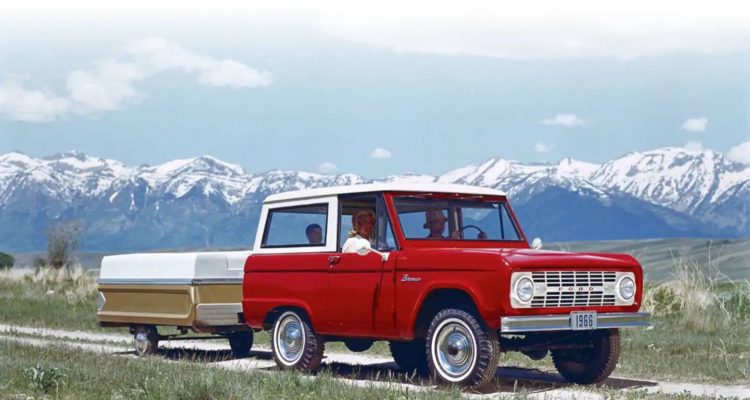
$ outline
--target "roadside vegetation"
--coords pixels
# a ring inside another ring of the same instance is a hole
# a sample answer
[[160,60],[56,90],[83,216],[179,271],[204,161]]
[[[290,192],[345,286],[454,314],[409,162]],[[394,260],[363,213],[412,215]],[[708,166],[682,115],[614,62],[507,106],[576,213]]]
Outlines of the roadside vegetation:
[[79,330],[102,330],[97,325],[95,316],[96,278],[80,268],[73,267],[69,268],[38,268],[34,270],[21,271],[12,269],[8,270],[0,270],[0,304],[0,323],[20,325]]
[[404,388],[354,387],[337,381],[322,373],[319,379],[306,379],[304,375],[289,373],[251,373],[225,370],[196,363],[169,363],[157,357],[134,359],[54,347],[44,348],[22,345],[0,340],[0,398],[19,399],[39,398],[68,399],[290,399],[317,398],[354,399],[447,399],[460,397],[459,391],[415,392]]
[[[377,400],[400,399],[452,399],[465,398],[468,393],[455,388],[426,389],[422,390],[396,385],[382,386],[383,383],[399,383],[404,381],[403,377],[379,377],[380,385],[364,382],[354,385],[333,378],[343,376],[324,369],[314,380],[306,375],[283,372],[274,373],[237,371],[220,368],[195,360],[191,362],[170,362],[160,357],[149,357],[138,359],[54,346],[40,347],[15,343],[0,339],[0,398],[9,399],[154,399],[202,400],[219,399],[316,399],[321,398]],[[715,398],[696,396],[686,393],[676,394],[648,393],[643,390],[622,391],[604,387],[584,387],[572,385],[561,389],[582,393],[584,398],[592,398],[588,394],[596,394],[604,398],[689,400]],[[500,386],[500,392],[515,399],[539,398],[538,387],[527,389],[522,385],[505,384]],[[552,399],[558,396],[550,394],[541,398]]]
[[[614,375],[637,378],[716,383],[750,383],[750,281],[735,282],[723,276],[715,264],[703,269],[695,260],[676,257],[672,273],[673,279],[659,284],[646,285],[642,309],[653,314],[653,329],[622,329],[622,346],[620,362]],[[127,333],[127,329],[103,329],[98,327],[95,317],[96,278],[78,268],[42,269],[23,275],[10,271],[0,271],[0,323],[77,330],[103,331],[109,333]],[[550,357],[535,362],[518,353],[503,353],[500,366],[515,366],[554,371]],[[368,353],[388,356],[387,344],[378,341]],[[268,345],[268,334],[257,333],[255,343],[259,345]],[[327,351],[346,351],[342,343],[329,343]]]

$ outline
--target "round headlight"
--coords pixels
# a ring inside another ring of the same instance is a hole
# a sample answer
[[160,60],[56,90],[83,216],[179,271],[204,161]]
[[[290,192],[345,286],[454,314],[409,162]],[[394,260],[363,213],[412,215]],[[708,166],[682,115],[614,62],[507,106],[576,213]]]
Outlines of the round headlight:
[[516,294],[519,299],[524,302],[528,302],[532,299],[534,290],[534,285],[531,279],[526,277],[523,277],[517,281],[516,286]]
[[632,278],[626,276],[620,280],[619,288],[618,289],[619,293],[622,298],[627,300],[631,299],[634,295],[635,291],[635,284]]

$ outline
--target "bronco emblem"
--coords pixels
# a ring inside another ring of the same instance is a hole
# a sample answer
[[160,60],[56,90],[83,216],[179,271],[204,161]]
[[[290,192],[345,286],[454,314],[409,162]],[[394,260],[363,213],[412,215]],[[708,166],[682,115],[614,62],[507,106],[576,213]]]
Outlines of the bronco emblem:
[[422,278],[416,277],[409,277],[409,275],[407,274],[403,274],[401,280],[401,282],[417,282],[421,281]]

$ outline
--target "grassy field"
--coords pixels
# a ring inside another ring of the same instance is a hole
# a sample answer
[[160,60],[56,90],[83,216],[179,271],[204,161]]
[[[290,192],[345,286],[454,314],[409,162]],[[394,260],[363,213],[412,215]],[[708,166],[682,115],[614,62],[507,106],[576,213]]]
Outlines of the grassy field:
[[[235,371],[218,368],[198,361],[186,362],[168,362],[158,357],[140,358],[120,357],[53,346],[42,348],[0,340],[0,398],[5,399],[145,399],[205,400],[214,399],[309,399],[332,398],[337,400],[360,399],[386,400],[391,399],[455,399],[464,397],[465,392],[452,388],[430,389],[421,391],[401,386],[384,387],[366,383],[355,386],[333,379],[330,371],[323,371],[314,379],[295,373],[272,373]],[[568,386],[568,389],[580,392],[601,394],[604,398],[649,399],[704,399],[713,397],[701,397],[685,394],[670,395],[636,390],[623,393],[613,388]],[[518,399],[528,399],[530,392],[511,388],[506,389]],[[554,395],[544,397],[554,399]]]
[[43,349],[0,340],[0,397],[5,398],[104,399],[293,399],[329,398],[342,399],[447,399],[461,397],[458,391],[415,392],[397,388],[354,387],[335,381],[325,374],[321,374],[320,379],[306,379],[299,374],[287,373],[250,373],[224,370],[190,362],[168,363],[158,358],[133,359],[53,347]]
[[750,280],[750,238],[720,239],[665,239],[577,242],[555,243],[545,244],[544,249],[557,250],[614,253],[628,253],[635,257],[643,265],[646,282],[655,283],[674,280],[673,271],[675,265],[680,259],[695,261],[704,273],[710,274],[710,269],[719,267],[723,275],[734,281]]
[[[707,275],[696,261],[683,261],[672,267],[673,280],[659,284],[649,284],[646,289],[643,308],[654,315],[653,329],[623,329],[622,355],[616,374],[629,377],[701,382],[750,383],[750,283],[730,281],[722,278],[721,272],[715,270],[713,275]],[[0,323],[69,329],[128,333],[126,329],[102,329],[97,326],[95,318],[95,278],[79,269],[70,273],[47,271],[21,277],[8,272],[0,272]],[[533,361],[518,353],[505,353],[502,358],[501,365],[539,368],[545,370],[553,370],[549,357],[539,361]],[[379,342],[370,350],[371,354],[388,355],[387,343]],[[268,344],[268,333],[256,334],[256,344]],[[330,351],[346,351],[342,343],[331,343],[326,347]]]

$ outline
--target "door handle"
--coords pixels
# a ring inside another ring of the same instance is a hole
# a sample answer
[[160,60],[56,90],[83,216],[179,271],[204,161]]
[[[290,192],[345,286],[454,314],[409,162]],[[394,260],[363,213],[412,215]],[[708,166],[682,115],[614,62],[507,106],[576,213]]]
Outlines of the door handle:
[[328,261],[330,266],[332,266],[335,264],[336,264],[341,261],[341,256],[329,256]]

